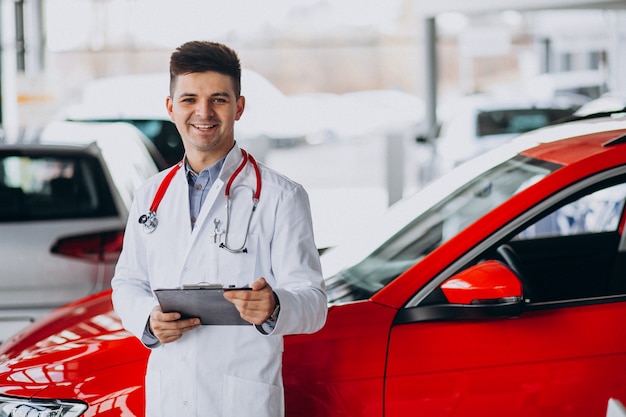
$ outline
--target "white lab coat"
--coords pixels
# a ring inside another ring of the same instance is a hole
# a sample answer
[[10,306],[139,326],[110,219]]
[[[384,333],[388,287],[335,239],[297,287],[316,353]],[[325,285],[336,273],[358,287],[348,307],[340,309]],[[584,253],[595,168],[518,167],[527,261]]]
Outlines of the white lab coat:
[[[318,254],[314,241],[308,196],[302,187],[260,163],[262,186],[259,204],[253,217],[247,243],[248,253],[231,254],[214,243],[215,218],[219,220],[224,228],[226,220],[224,186],[243,158],[236,144],[225,160],[220,176],[209,191],[193,231],[190,224],[188,188],[184,167],[177,171],[157,210],[159,225],[153,233],[147,235],[138,221],[139,216],[146,213],[166,172],[161,172],[141,186],[136,194],[128,221],[123,248],[112,283],[114,307],[125,328],[141,340],[150,312],[157,303],[152,290],[202,282],[243,285],[263,276],[272,287],[280,300],[281,310],[274,331],[265,336],[254,326],[204,326],[186,333],[178,341],[152,347],[146,374],[146,417],[190,416],[215,417],[278,417],[284,414],[281,367],[282,363],[283,335],[316,332],[326,322],[327,302]],[[243,238],[252,205],[252,194],[256,181],[253,168],[249,162],[233,183],[229,242],[232,247],[238,246]]]

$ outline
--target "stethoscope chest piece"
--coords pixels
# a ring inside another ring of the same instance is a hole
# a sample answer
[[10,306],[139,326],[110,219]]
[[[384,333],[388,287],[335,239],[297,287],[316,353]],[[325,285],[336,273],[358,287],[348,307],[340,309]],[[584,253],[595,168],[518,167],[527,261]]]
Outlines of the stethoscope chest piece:
[[158,223],[158,220],[156,216],[156,212],[152,211],[149,211],[148,214],[141,215],[138,221],[144,226],[144,230],[146,233],[150,233],[154,232],[157,227]]

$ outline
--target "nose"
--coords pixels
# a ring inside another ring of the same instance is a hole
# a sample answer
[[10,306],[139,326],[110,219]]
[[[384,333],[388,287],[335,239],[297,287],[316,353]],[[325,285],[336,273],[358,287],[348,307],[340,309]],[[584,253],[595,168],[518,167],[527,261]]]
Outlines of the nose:
[[198,101],[195,108],[195,112],[197,116],[202,117],[212,117],[215,113],[214,111],[212,102],[209,100],[201,100],[199,101]]

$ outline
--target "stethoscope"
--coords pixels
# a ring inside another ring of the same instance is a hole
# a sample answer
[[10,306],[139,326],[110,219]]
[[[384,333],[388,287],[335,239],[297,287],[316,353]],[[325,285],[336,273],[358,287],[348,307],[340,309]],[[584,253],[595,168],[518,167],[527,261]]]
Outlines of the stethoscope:
[[[219,247],[227,250],[232,253],[247,252],[246,245],[252,218],[258,204],[261,191],[261,177],[258,165],[252,155],[248,154],[245,150],[241,149],[243,160],[228,180],[224,191],[226,200],[226,226],[224,234],[224,241],[220,243]],[[246,228],[246,233],[242,245],[238,248],[231,248],[228,243],[228,236],[230,225],[231,201],[231,191],[233,182],[249,161],[254,168],[256,179],[256,186],[252,198],[253,204]],[[158,220],[156,215],[157,209],[161,202],[164,195],[168,188],[173,177],[183,164],[183,161],[181,161],[170,170],[159,186],[147,214],[144,214],[139,217],[138,222],[143,225],[144,232],[149,234],[155,231],[158,225]],[[219,221],[215,219],[216,231],[216,235],[219,227]]]

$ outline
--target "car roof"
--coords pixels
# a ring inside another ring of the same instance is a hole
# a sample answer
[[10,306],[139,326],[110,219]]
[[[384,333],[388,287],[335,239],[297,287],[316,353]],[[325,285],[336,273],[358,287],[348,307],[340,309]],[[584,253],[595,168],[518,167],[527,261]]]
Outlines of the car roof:
[[38,137],[38,142],[42,144],[57,144],[86,146],[92,143],[98,143],[104,141],[119,141],[121,144],[127,137],[135,137],[143,141],[141,132],[133,126],[124,122],[97,123],[89,122],[63,121],[55,121],[45,126]]
[[590,101],[579,108],[574,114],[574,116],[583,117],[588,117],[599,113],[626,112],[626,90],[620,91],[617,90],[608,92],[595,99]]
[[27,129],[17,139],[5,138],[0,143],[5,150],[10,147],[33,150],[37,148],[50,150],[54,147],[67,150],[71,148],[82,148],[86,149],[93,145],[97,145],[100,149],[118,146],[121,151],[127,147],[129,138],[141,143],[160,170],[168,166],[152,142],[137,128],[130,123],[118,121],[112,122],[74,121],[53,121],[43,127]]
[[626,138],[626,127],[620,130],[614,130],[603,132],[590,133],[558,141],[543,143],[522,153],[525,155],[562,165],[570,165],[595,155],[610,151],[610,147],[624,143]]
[[522,148],[518,151],[526,150],[544,143],[548,143],[595,133],[618,131],[626,129],[626,115],[622,114],[614,117],[606,117],[590,119],[585,119],[556,124],[525,133],[514,139],[511,143],[516,144]]
[[0,143],[7,147],[46,147],[55,146],[81,148],[85,148],[94,143],[100,142],[103,140],[110,141],[119,138],[137,137],[138,139],[142,139],[140,131],[133,126],[125,122],[108,122],[104,123],[69,121],[54,121],[42,127],[23,131],[18,138],[5,137]]

